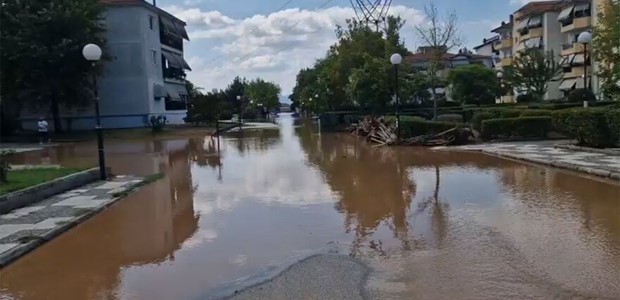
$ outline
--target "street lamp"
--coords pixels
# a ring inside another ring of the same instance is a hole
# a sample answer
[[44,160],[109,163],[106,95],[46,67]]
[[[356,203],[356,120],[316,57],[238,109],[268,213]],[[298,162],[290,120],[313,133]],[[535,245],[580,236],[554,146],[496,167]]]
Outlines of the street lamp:
[[584,85],[584,97],[583,106],[585,107],[589,106],[587,101],[588,99],[585,92],[589,91],[588,90],[587,81],[587,65],[588,67],[587,58],[587,47],[589,43],[591,43],[592,39],[592,35],[590,32],[586,31],[581,33],[580,33],[577,39],[579,43],[583,44],[584,73],[583,77],[585,78],[583,79]]
[[236,97],[238,104],[238,125],[240,129],[242,127],[241,114],[241,99],[242,99],[241,95],[237,95]]
[[397,141],[399,144],[400,140],[401,131],[400,116],[400,100],[398,94],[398,66],[402,61],[402,57],[399,53],[395,53],[390,56],[390,61],[393,66],[395,82],[395,90],[396,106],[397,128]]
[[499,87],[500,87],[499,92],[500,103],[503,103],[502,99],[503,91],[502,87],[503,87],[502,83],[503,75],[504,75],[502,71],[500,70],[498,70],[496,74],[496,75],[498,79]]
[[[95,130],[97,135],[98,155],[99,164],[100,180],[106,180],[105,154],[104,149],[103,137],[100,119],[99,100],[97,82],[96,74],[93,71],[93,91],[95,100],[96,125]],[[101,48],[95,44],[88,44],[83,47],[82,52],[84,57],[87,61],[91,62],[92,66],[95,67],[96,62],[100,60],[102,53]]]

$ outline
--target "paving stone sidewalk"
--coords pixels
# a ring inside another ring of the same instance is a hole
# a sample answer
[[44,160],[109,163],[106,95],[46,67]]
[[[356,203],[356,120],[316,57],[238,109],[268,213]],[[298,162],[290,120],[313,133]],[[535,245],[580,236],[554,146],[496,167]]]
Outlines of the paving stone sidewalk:
[[596,153],[555,148],[553,145],[541,143],[493,143],[486,144],[449,147],[456,150],[477,151],[498,156],[528,161],[561,168],[568,169],[620,181],[620,156],[610,154]]
[[7,264],[49,240],[92,216],[121,198],[129,191],[141,183],[144,179],[134,176],[117,176],[108,181],[98,181],[54,196],[37,203],[0,215],[0,267]]

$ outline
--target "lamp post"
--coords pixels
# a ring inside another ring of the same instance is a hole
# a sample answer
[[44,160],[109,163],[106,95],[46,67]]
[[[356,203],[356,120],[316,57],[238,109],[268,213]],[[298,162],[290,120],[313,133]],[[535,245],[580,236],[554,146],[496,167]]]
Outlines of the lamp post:
[[[97,135],[98,155],[99,165],[100,179],[103,180],[107,179],[105,161],[105,155],[103,137],[100,119],[99,100],[97,82],[96,74],[93,73],[93,91],[95,100],[96,125],[95,130]],[[98,45],[94,44],[88,44],[83,47],[82,52],[84,57],[87,61],[91,62],[92,66],[95,67],[96,62],[100,60],[102,54],[102,50]]]
[[503,87],[502,83],[503,77],[503,72],[500,70],[498,70],[496,74],[496,75],[498,79],[499,92],[498,92],[500,100],[500,103],[503,103],[502,97],[503,93]]
[[584,71],[583,77],[584,87],[584,97],[583,105],[584,107],[588,107],[587,97],[586,94],[588,90],[587,81],[587,69],[588,65],[587,60],[588,62],[587,55],[587,47],[590,42],[591,44],[592,38],[592,34],[586,31],[579,34],[577,41],[583,45]]
[[241,130],[242,125],[241,116],[241,99],[242,99],[241,95],[237,95],[236,97],[238,104],[238,125]]
[[398,93],[398,66],[402,61],[402,57],[399,53],[395,53],[390,56],[390,61],[393,66],[395,83],[394,84],[395,90],[394,88],[395,93],[396,107],[397,129],[397,143],[400,143],[401,130],[400,117],[400,101]]

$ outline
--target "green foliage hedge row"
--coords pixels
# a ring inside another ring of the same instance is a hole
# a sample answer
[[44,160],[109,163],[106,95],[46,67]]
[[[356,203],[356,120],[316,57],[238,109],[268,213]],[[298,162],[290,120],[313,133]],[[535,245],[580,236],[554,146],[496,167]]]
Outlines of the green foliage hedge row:
[[607,147],[617,145],[620,139],[620,108],[607,109],[601,108],[576,108],[571,109],[555,111],[553,117],[553,123],[554,129],[570,138],[577,140],[580,145],[596,147]]
[[531,117],[501,118],[482,120],[481,136],[485,139],[502,138],[509,138],[520,137],[524,138],[531,137],[546,137],[552,126],[552,117],[546,116],[535,116]]
[[474,113],[470,121],[474,129],[480,131],[482,128],[482,123],[484,120],[495,119],[499,119],[525,117],[548,116],[552,116],[552,111],[548,110],[518,109],[488,109],[486,110],[478,111]]
[[[467,125],[458,123],[448,122],[428,121],[421,118],[415,117],[405,116],[401,116],[401,138],[409,138],[418,136],[422,135],[437,134],[442,132],[453,128],[459,126],[465,127]],[[390,119],[395,119],[395,117],[391,117]]]

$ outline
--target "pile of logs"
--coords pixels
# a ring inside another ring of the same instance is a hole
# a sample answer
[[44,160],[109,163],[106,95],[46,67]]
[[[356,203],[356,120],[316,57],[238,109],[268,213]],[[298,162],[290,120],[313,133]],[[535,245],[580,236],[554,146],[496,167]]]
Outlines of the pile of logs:
[[358,123],[353,125],[348,129],[351,133],[360,137],[364,137],[366,141],[372,143],[376,146],[393,145],[430,146],[463,145],[467,143],[469,139],[474,137],[473,131],[468,128],[456,127],[437,134],[422,135],[399,141],[396,134],[397,130],[396,124],[389,122],[383,117],[371,117],[367,116]]

